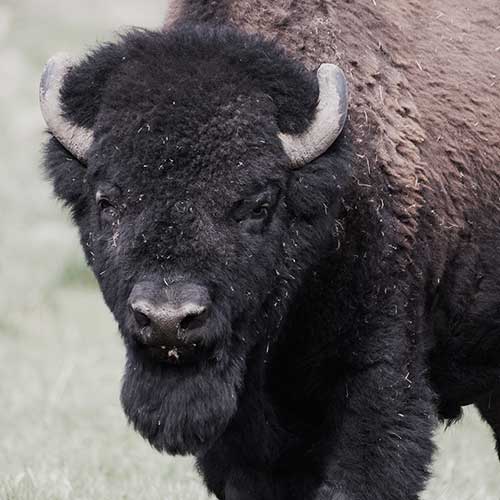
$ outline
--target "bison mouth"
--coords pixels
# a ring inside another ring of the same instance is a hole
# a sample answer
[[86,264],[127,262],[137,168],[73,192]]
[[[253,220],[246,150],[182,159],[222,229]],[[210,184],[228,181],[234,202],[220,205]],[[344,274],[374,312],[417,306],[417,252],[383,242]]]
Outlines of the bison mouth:
[[198,364],[205,360],[209,360],[212,356],[212,350],[197,343],[190,343],[186,344],[149,346],[136,341],[136,349],[141,357],[144,357],[152,361],[168,365],[180,366]]
[[145,352],[154,360],[161,362],[176,364],[189,360],[190,355],[192,356],[193,351],[196,347],[195,343],[192,349],[187,349],[174,346],[174,347],[162,345],[158,347],[150,347],[144,346]]

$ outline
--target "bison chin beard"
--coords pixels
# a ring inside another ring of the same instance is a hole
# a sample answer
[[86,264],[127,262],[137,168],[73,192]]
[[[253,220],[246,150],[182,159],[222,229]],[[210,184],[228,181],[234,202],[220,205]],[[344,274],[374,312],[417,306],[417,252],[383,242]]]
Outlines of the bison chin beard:
[[127,349],[127,362],[122,386],[121,397],[122,406],[129,420],[136,430],[159,451],[171,454],[198,454],[209,448],[224,431],[237,409],[238,395],[242,386],[245,372],[244,356],[218,356],[217,361],[194,367],[176,367],[142,360],[133,349]]

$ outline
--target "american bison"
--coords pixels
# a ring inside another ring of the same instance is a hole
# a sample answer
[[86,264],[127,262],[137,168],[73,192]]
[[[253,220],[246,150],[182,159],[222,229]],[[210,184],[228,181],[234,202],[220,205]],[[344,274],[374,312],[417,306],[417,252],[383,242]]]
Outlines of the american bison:
[[431,437],[438,419],[457,419],[463,405],[475,403],[500,438],[500,17],[498,0],[461,1],[289,0],[174,0],[169,6],[164,27],[159,31],[131,30],[112,43],[103,44],[80,61],[61,54],[48,62],[41,83],[41,107],[51,136],[45,151],[45,165],[57,195],[70,207],[88,262],[119,325],[128,352],[121,401],[131,424],[161,452],[195,455],[208,489],[224,500],[415,500],[425,484],[433,449]]

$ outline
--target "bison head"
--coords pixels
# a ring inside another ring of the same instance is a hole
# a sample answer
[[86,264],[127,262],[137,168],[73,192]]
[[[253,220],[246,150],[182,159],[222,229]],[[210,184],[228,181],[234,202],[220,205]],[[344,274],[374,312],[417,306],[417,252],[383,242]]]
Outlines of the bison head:
[[324,248],[331,246],[335,236],[334,217],[348,173],[347,154],[330,148],[341,131],[346,117],[347,94],[344,76],[335,65],[324,65],[312,74],[271,43],[227,29],[190,26],[167,32],[134,31],[123,36],[118,42],[102,46],[79,63],[61,54],[48,62],[41,83],[41,109],[53,136],[46,147],[45,164],[57,195],[69,205],[81,235],[82,246],[107,303],[117,321],[126,346],[127,358],[121,401],[131,422],[156,448],[173,453],[198,453],[219,437],[237,411],[250,364],[262,365],[294,300],[299,285]]

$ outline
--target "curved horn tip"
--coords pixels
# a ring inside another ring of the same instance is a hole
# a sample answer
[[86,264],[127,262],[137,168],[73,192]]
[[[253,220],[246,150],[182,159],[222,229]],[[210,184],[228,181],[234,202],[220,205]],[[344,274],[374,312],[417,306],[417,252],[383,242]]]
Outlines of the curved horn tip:
[[299,135],[279,134],[283,147],[289,158],[292,168],[298,168],[312,161],[324,153],[335,141],[342,131],[346,121],[348,108],[348,84],[344,73],[340,67],[331,63],[320,64],[316,74],[318,81],[319,91],[318,102],[314,118],[308,129]]
[[81,161],[84,162],[94,138],[92,130],[72,123],[64,117],[61,100],[60,92],[64,83],[64,79],[70,69],[75,66],[78,62],[75,58],[66,53],[58,53],[49,59],[44,68],[40,82],[39,95],[41,112],[49,130],[65,148]]
[[51,57],[46,63],[41,77],[39,91],[42,114],[50,129],[50,125],[47,121],[46,112],[49,111],[46,106],[55,98],[60,99],[59,93],[62,87],[66,75],[70,68],[76,64],[77,60],[65,52],[60,52]]
[[321,88],[323,87],[322,83],[326,83],[325,87],[331,88],[335,88],[339,100],[338,104],[340,133],[344,127],[347,116],[349,96],[348,82],[344,72],[340,67],[332,63],[322,63],[317,71],[318,79]]

